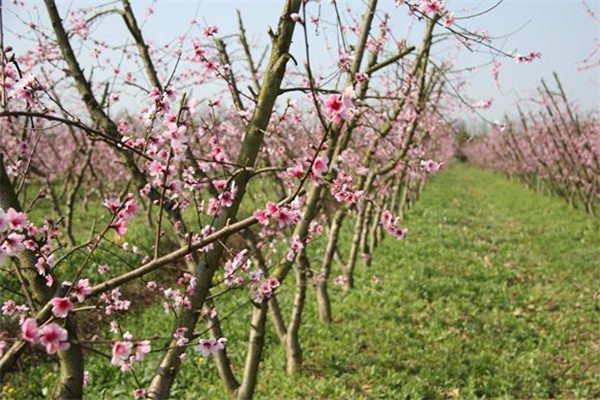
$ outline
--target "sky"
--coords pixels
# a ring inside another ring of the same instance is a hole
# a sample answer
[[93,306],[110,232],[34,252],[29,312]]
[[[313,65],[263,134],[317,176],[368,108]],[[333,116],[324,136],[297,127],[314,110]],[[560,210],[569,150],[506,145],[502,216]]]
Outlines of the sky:
[[[600,69],[598,62],[599,53],[595,57],[596,67],[583,71],[577,71],[584,59],[597,47],[600,36],[600,25],[590,17],[580,0],[505,0],[489,13],[473,18],[456,22],[467,28],[487,31],[494,40],[494,44],[504,51],[525,54],[534,51],[542,53],[542,58],[526,65],[518,64],[513,59],[499,58],[495,54],[464,51],[456,54],[457,42],[450,40],[437,46],[433,55],[435,60],[454,59],[456,69],[484,66],[461,74],[468,84],[466,91],[469,103],[493,98],[492,106],[480,114],[488,120],[502,120],[504,114],[514,115],[516,102],[533,97],[541,78],[551,83],[553,71],[558,73],[570,98],[578,102],[583,111],[600,112]],[[140,21],[145,20],[146,10],[151,7],[154,12],[143,24],[144,33],[150,42],[162,43],[186,32],[192,19],[196,19],[201,25],[217,25],[221,36],[238,33],[236,10],[241,10],[248,36],[256,43],[267,43],[267,26],[276,26],[284,0],[193,0],[145,1],[131,0]],[[9,4],[5,5],[4,21],[6,33],[5,43],[11,44],[17,49],[27,48],[28,42],[16,36],[14,32],[25,32],[20,20],[36,14],[35,8],[39,7],[41,18],[38,23],[45,24],[43,2],[35,0],[27,0],[24,8]],[[392,0],[380,0],[380,6],[393,16],[392,32],[395,38],[407,38],[409,43],[419,44],[421,28],[406,16],[406,8],[396,8]],[[334,37],[331,32],[311,37],[312,60],[315,66],[330,66],[337,57],[325,44]],[[109,17],[94,32],[95,36],[117,43],[128,35],[120,19]],[[497,1],[474,1],[448,0],[445,7],[460,16],[484,10],[494,5]],[[89,0],[57,1],[62,12],[68,9],[108,3]],[[338,0],[341,9],[349,7],[357,11],[365,10],[364,0],[346,1]],[[302,62],[304,53],[299,29],[291,53]],[[323,0],[323,21],[334,21],[334,15],[328,0]],[[492,79],[491,62],[501,62],[499,88]],[[600,0],[587,0],[588,6],[600,17]],[[317,3],[310,5],[316,14],[318,7]],[[459,118],[472,119],[466,112]]]

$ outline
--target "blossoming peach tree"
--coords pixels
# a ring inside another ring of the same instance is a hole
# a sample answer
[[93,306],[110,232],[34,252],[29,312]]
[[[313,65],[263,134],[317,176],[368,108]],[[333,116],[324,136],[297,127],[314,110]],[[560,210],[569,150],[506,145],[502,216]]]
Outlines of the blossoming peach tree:
[[[213,359],[225,388],[237,399],[253,397],[264,347],[266,323],[269,317],[284,350],[288,374],[302,367],[300,331],[308,286],[314,286],[321,322],[332,323],[329,282],[351,290],[362,286],[353,273],[360,262],[371,267],[371,256],[386,234],[402,240],[409,233],[400,220],[404,210],[415,202],[425,183],[451,159],[456,148],[448,115],[454,107],[453,94],[445,82],[451,65],[431,57],[436,28],[450,33],[457,46],[492,46],[488,36],[460,28],[454,14],[439,0],[397,1],[391,11],[382,10],[377,0],[369,0],[361,17],[353,9],[311,1],[285,0],[276,30],[268,29],[270,44],[263,60],[247,35],[241,14],[237,34],[220,36],[219,27],[192,21],[189,32],[164,45],[148,41],[129,1],[64,11],[52,0],[45,0],[39,12],[49,23],[26,22],[35,46],[27,51],[5,39],[6,23],[0,31],[1,67],[0,257],[3,312],[0,345],[0,371],[2,382],[17,374],[17,362],[35,351],[49,354],[48,362],[58,361],[60,372],[52,392],[52,398],[81,398],[90,376],[84,370],[87,355],[105,355],[107,364],[131,378],[132,396],[166,399],[190,350]],[[232,368],[222,318],[241,318],[249,311],[246,362],[241,370]],[[141,297],[150,301],[144,307],[160,306],[170,319],[171,331],[151,338],[130,322]],[[397,14],[406,12],[421,29],[422,39],[413,45],[395,36],[392,24]],[[313,61],[316,33],[336,43],[334,66],[316,66]],[[129,35],[126,44],[115,44],[94,35],[96,26],[123,23]],[[340,231],[347,216],[353,216],[348,255],[339,252]],[[284,282],[291,289],[291,310],[282,310],[277,296]],[[223,315],[219,306],[228,295],[243,299],[238,306]],[[323,235],[323,258],[317,261],[306,252]],[[150,376],[140,373],[140,364],[157,362]],[[193,97],[193,88],[212,93],[207,99]],[[505,55],[526,63],[539,56]],[[15,13],[29,5],[15,0]],[[145,18],[154,18],[150,7]]]
[[519,108],[520,121],[510,121],[504,125],[496,127],[490,134],[469,143],[465,148],[465,154],[475,164],[502,172],[513,178],[519,179],[530,188],[545,191],[564,198],[570,205],[582,208],[591,215],[597,215],[598,202],[600,198],[600,129],[597,112],[582,113],[573,102],[569,101],[558,75],[554,73],[554,90],[544,80],[538,90],[541,108],[537,105],[528,109]]

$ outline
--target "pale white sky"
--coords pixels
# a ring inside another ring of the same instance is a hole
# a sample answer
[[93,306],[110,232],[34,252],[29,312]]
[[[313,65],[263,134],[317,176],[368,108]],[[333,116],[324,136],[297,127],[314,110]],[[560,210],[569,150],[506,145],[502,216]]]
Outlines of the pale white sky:
[[[553,71],[558,72],[569,95],[580,103],[582,110],[600,111],[600,69],[597,64],[600,53],[595,56],[596,67],[582,72],[577,70],[581,63],[598,45],[600,27],[587,13],[582,3],[577,0],[530,0],[526,1],[506,0],[490,13],[475,18],[458,22],[466,28],[489,31],[490,36],[499,38],[493,43],[505,51],[526,54],[530,51],[542,52],[542,59],[527,65],[521,65],[510,59],[496,59],[503,64],[500,70],[500,90],[494,84],[490,65],[462,74],[469,84],[465,91],[473,102],[494,98],[493,107],[481,112],[488,120],[501,119],[504,113],[511,114],[516,101],[531,97],[542,78],[551,81]],[[241,0],[235,1],[213,0],[174,0],[153,2],[152,1],[132,1],[140,20],[144,20],[145,12],[151,5],[155,13],[144,23],[144,33],[149,41],[162,44],[186,32],[192,19],[196,18],[202,24],[218,25],[220,35],[237,34],[236,8],[242,12],[248,35],[257,43],[267,43],[266,26],[276,26],[283,0]],[[5,2],[4,23],[7,31],[5,43],[13,45],[18,51],[28,46],[27,42],[16,37],[12,32],[26,32],[18,18],[25,19],[32,18],[40,24],[45,24],[45,10],[42,1],[28,0],[24,9]],[[404,8],[396,9],[392,0],[382,0],[379,5],[393,16],[393,35],[417,43],[420,39],[420,28],[412,26]],[[122,43],[128,34],[119,18],[109,17],[93,31],[93,36],[114,43]],[[330,66],[336,56],[326,48],[324,37],[335,38],[331,32],[312,39],[313,64]],[[496,57],[492,54],[463,51],[456,57],[457,69],[489,63]],[[495,1],[447,0],[446,7],[460,15],[465,8],[482,10],[494,5]],[[88,0],[59,1],[62,11],[106,3]],[[439,45],[434,56],[440,60],[447,59],[456,43]],[[363,0],[351,1],[338,1],[341,10],[350,7],[358,11],[365,8]],[[299,29],[292,52],[302,62],[304,53]],[[334,16],[329,1],[322,1],[323,20],[334,21]],[[600,16],[600,0],[588,0],[587,4]],[[36,20],[36,6],[40,9],[41,20]],[[310,6],[317,13],[317,3]],[[200,31],[191,36],[200,37]]]

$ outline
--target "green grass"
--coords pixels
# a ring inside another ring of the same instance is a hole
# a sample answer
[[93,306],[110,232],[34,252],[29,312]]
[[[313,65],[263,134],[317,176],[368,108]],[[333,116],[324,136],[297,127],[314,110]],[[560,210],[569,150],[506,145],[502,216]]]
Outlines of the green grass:
[[[319,324],[311,291],[301,331],[305,362],[304,372],[292,378],[285,375],[283,353],[273,332],[269,331],[256,399],[361,398],[442,398],[457,395],[461,398],[600,398],[600,231],[597,224],[584,213],[570,209],[561,199],[539,195],[493,174],[457,165],[434,178],[405,220],[410,235],[402,242],[388,236],[376,252],[371,269],[358,267],[357,290],[347,293],[333,286],[332,290],[334,323],[329,328]],[[187,361],[172,392],[176,399],[227,398],[211,360],[199,362],[193,351]],[[90,373],[90,386],[85,390],[89,399],[129,397],[134,383],[130,373],[121,373],[104,358],[91,357],[86,368]],[[244,313],[223,322],[235,371],[242,372],[248,314]],[[125,327],[138,336],[169,332],[172,321],[154,307],[141,310]],[[51,383],[52,366],[32,370],[28,385],[14,384],[19,387],[29,386],[30,397],[39,396],[43,386]],[[135,369],[145,385],[151,377],[156,356]],[[289,310],[294,282],[287,280],[279,296],[284,310]],[[246,298],[243,292],[220,301],[222,315]],[[370,281],[373,274],[383,279],[378,286]]]

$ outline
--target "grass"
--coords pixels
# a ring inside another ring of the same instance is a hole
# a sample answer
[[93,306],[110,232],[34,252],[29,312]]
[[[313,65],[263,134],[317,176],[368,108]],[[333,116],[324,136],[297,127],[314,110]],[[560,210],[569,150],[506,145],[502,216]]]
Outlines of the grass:
[[[600,289],[600,252],[598,224],[582,212],[570,209],[561,199],[539,195],[497,175],[457,165],[436,177],[406,218],[409,235],[403,242],[388,237],[378,249],[371,269],[358,268],[357,290],[347,293],[336,287],[332,288],[334,323],[329,328],[319,324],[311,292],[301,331],[305,362],[303,373],[292,378],[285,375],[283,353],[273,332],[269,331],[256,399],[406,398],[589,398],[600,397]],[[204,360],[191,351],[172,393],[176,399],[227,398],[211,360]],[[102,357],[90,357],[86,368],[90,374],[90,385],[86,390],[88,399],[129,397],[134,383],[130,373],[121,373]],[[137,336],[168,332],[173,322],[154,306],[139,310],[125,328]],[[223,321],[231,357],[238,372],[243,368],[248,313]],[[18,398],[39,397],[57,372],[49,364],[31,371],[27,383],[16,381],[11,385],[20,389]],[[147,363],[137,365],[136,372],[145,385],[150,378],[156,355]],[[224,299],[220,304],[221,316],[245,298],[244,292]],[[285,311],[290,309],[293,282],[287,281],[279,297]],[[370,280],[375,274],[383,281],[377,285]]]

